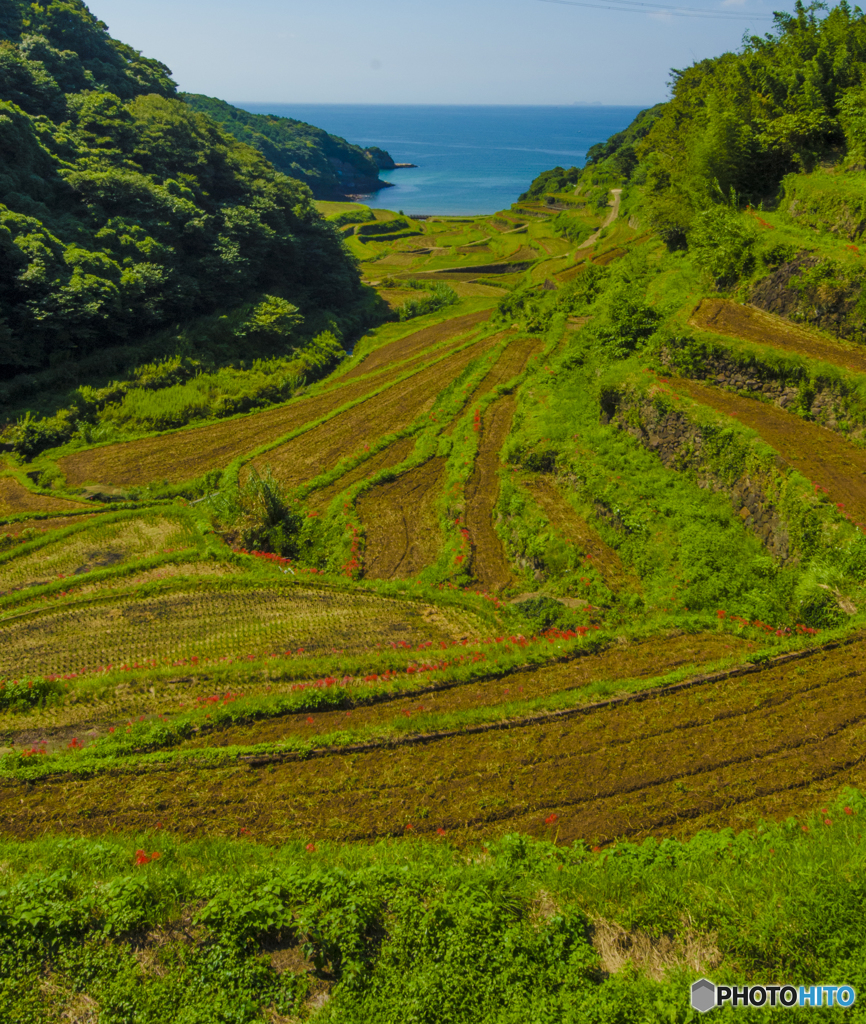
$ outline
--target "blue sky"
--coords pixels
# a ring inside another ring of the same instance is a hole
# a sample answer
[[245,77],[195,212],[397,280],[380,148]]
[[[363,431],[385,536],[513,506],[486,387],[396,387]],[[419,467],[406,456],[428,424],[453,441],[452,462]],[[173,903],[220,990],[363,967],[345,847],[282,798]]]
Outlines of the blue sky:
[[[216,96],[233,102],[545,104],[599,103],[647,105],[667,98],[668,70],[739,47],[743,32],[762,33],[773,26],[766,18],[775,9],[792,9],[769,0],[679,0],[683,7],[724,14],[729,20],[710,20],[641,9],[625,12],[535,0],[325,0],[89,0],[90,10],[108,24],[112,35],[169,65],[182,90]],[[602,5],[623,0],[585,0]],[[657,0],[674,7],[678,0]]]

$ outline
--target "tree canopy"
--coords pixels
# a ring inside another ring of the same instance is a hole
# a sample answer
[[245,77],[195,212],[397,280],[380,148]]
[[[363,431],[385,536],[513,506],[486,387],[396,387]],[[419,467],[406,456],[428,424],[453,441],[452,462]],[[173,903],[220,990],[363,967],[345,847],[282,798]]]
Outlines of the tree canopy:
[[316,211],[309,188],[279,172],[255,149],[226,134],[212,119],[178,99],[168,68],[115,40],[80,0],[2,0],[0,7],[0,347],[0,373],[8,375],[125,342],[152,330],[272,295],[294,303],[304,316],[321,319],[324,309],[340,319],[362,295],[358,270],[336,231]]
[[238,140],[256,148],[280,171],[307,184],[317,199],[340,199],[350,194],[373,190],[387,186],[378,177],[379,170],[395,166],[388,153],[375,147],[365,150],[321,129],[301,121],[270,114],[254,114],[214,98],[192,94],[182,94],[183,100],[195,110],[206,114]]
[[[739,52],[699,61],[684,70],[672,69],[672,99],[640,113],[627,130],[590,149],[586,166],[569,177],[568,184],[606,177],[640,186],[652,226],[674,245],[684,241],[699,212],[718,202],[759,202],[775,195],[783,177],[792,171],[812,169],[822,159],[861,161],[866,157],[866,16],[844,0],[829,11],[820,1],[806,5],[798,0],[793,14],[776,13],[774,32],[745,38]],[[534,197],[554,190],[565,172],[557,168],[538,177],[526,195]]]

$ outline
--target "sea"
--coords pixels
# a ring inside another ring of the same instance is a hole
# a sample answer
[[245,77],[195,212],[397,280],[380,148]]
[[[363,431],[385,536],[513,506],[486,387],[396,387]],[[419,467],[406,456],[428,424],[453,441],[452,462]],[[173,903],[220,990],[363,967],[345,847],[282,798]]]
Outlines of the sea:
[[312,124],[362,147],[377,146],[389,152],[396,163],[414,163],[418,167],[383,171],[379,177],[394,184],[362,200],[370,206],[402,211],[410,215],[469,215],[488,214],[509,208],[540,172],[555,167],[583,166],[588,148],[627,127],[642,108],[635,106],[475,106],[248,103],[234,104],[248,111],[289,117]]

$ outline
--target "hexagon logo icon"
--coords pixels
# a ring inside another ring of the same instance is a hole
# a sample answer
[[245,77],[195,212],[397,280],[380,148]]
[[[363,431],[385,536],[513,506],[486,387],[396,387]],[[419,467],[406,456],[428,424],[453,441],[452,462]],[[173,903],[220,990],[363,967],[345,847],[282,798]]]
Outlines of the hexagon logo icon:
[[696,1010],[702,1013],[707,1012],[716,1006],[716,986],[709,980],[702,978],[691,985],[691,1006]]

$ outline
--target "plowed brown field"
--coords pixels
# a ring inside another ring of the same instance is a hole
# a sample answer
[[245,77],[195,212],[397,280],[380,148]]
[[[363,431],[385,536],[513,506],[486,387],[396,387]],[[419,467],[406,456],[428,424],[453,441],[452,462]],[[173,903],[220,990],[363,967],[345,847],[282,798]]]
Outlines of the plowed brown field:
[[[481,708],[497,708],[512,702],[547,696],[551,694],[582,689],[591,683],[606,682],[621,685],[624,681],[659,677],[688,665],[699,665],[723,659],[747,660],[752,645],[740,638],[721,633],[664,637],[663,646],[656,640],[625,646],[616,645],[603,653],[586,655],[561,663],[518,671],[496,678],[461,683],[445,682],[428,689],[420,685],[413,693],[397,693],[375,704],[355,707],[347,717],[345,710],[287,715],[264,722],[230,728],[200,740],[190,741],[189,746],[268,743],[280,741],[288,736],[324,735],[345,728],[348,720],[352,728],[410,720],[423,711],[425,716]],[[346,694],[351,698],[351,687]]]
[[401,439],[383,449],[340,477],[330,485],[313,491],[307,498],[307,503],[312,509],[323,510],[338,494],[359,481],[373,476],[383,469],[397,465],[406,459],[415,447],[415,436],[410,436]]
[[28,490],[15,479],[11,477],[0,478],[0,515],[17,515],[29,513],[39,513],[85,510],[91,505],[83,503],[34,493]]
[[559,491],[552,479],[543,475],[536,475],[522,482],[531,496],[544,512],[554,529],[565,539],[574,544],[590,558],[593,567],[599,572],[607,586],[615,593],[625,590],[637,591],[641,589],[640,579],[625,569],[616,551],[607,545],[601,538],[572,507]]
[[691,315],[689,323],[696,327],[716,333],[776,347],[795,354],[820,360],[859,372],[866,372],[866,352],[846,343],[834,341],[808,331],[782,318],[752,306],[745,306],[726,299],[702,299]]
[[395,480],[378,486],[365,493],[358,503],[358,510],[365,529],[364,576],[373,579],[407,578],[415,575],[435,560],[440,543],[440,533],[435,504],[445,467],[445,459],[433,458],[405,473]]
[[[523,371],[532,356],[543,348],[544,339],[537,337],[515,338],[509,342],[496,362],[467,399],[467,406],[479,400],[501,385],[508,382]],[[457,426],[456,420],[442,432],[449,436]],[[508,334],[508,332],[497,335],[497,340]]]
[[364,375],[421,354],[443,341],[460,336],[490,318],[493,310],[482,310],[420,330],[372,351],[354,368],[338,380],[343,381]]
[[257,458],[253,464],[258,470],[269,464],[279,479],[290,485],[309,480],[337,464],[341,458],[358,450],[364,444],[402,429],[433,406],[441,390],[462,372],[471,361],[490,349],[497,339],[490,337],[479,341],[445,358],[386,390]]
[[266,765],[121,772],[90,779],[63,775],[34,783],[0,782],[0,828],[4,834],[30,838],[63,831],[90,834],[118,830],[137,831],[157,824],[183,835],[235,836],[242,827],[272,843],[299,838],[349,840],[403,834],[409,824],[416,834],[433,834],[440,827],[456,842],[515,830],[544,835],[544,818],[555,812],[560,841],[583,840],[597,844],[618,837],[688,833],[711,823],[743,826],[759,813],[775,817],[813,809],[815,794],[844,782],[866,783],[866,704],[861,675],[866,653],[862,639],[850,645],[723,681],[669,691],[648,691],[636,699],[584,709],[541,722],[513,723],[481,731],[344,753],[334,749],[312,758]]
[[512,581],[511,570],[501,542],[493,526],[493,511],[499,496],[499,470],[501,466],[499,453],[508,435],[516,407],[515,395],[507,395],[490,405],[482,418],[480,443],[474,469],[466,487],[466,507],[465,520],[470,536],[471,554],[470,571],[486,589],[501,590]]
[[754,430],[792,466],[808,479],[827,489],[831,501],[844,505],[844,511],[856,521],[866,522],[866,451],[859,449],[831,430],[807,421],[769,404],[679,378],[670,378],[671,385],[695,400],[739,421]]
[[[473,319],[474,324],[489,316],[489,310],[417,332],[383,347],[391,352],[391,359],[405,359],[413,355],[419,356],[412,363],[393,366],[387,358],[364,360],[355,370],[327,385],[316,395],[298,398],[283,406],[210,425],[98,448],[65,457],[58,462],[70,486],[78,486],[89,481],[119,485],[133,485],[163,480],[181,482],[226,465],[238,456],[303,426],[413,370],[421,371],[426,362],[422,351],[431,345],[465,333],[470,324],[454,327],[460,320]],[[345,381],[363,375],[363,380]],[[378,374],[370,380],[369,373]]]

